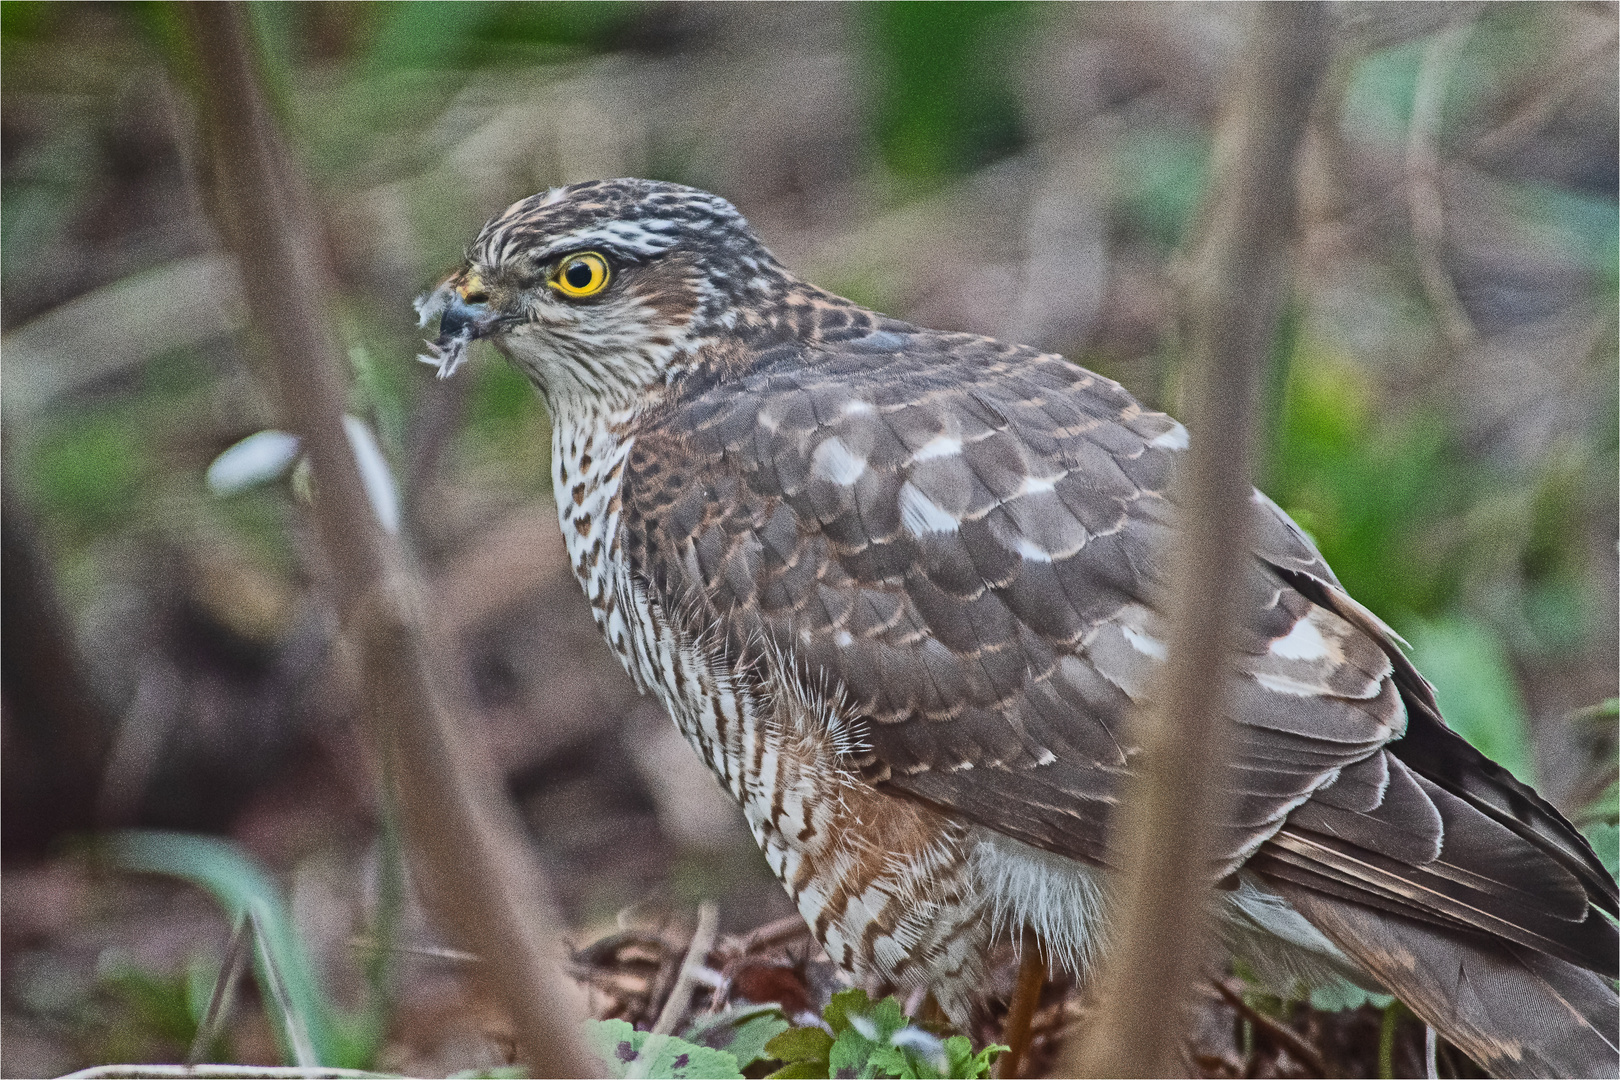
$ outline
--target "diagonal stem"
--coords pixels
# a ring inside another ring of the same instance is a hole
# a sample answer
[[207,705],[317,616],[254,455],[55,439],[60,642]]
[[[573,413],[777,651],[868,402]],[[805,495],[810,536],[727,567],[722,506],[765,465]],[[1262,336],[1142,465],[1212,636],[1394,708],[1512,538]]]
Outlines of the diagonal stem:
[[303,1015],[294,1004],[273,951],[268,945],[258,911],[250,905],[244,913],[243,919],[249,931],[248,935],[260,961],[268,995],[273,1002],[289,1047],[292,1051],[295,1065],[302,1068],[314,1068],[321,1064],[310,1037]]
[[237,981],[248,951],[250,924],[248,914],[244,912],[232,933],[208,1003],[185,1061],[188,1066],[199,1064],[205,1060],[211,1047],[218,1040],[232,1009]]
[[537,1074],[590,1076],[601,1070],[580,1041],[578,1003],[561,984],[561,957],[544,886],[511,812],[475,767],[442,698],[417,582],[396,542],[376,523],[343,428],[346,364],[326,305],[333,294],[303,185],[265,100],[251,43],[249,10],[241,3],[195,3],[186,8],[200,76],[199,109],[209,136],[210,161],[217,184],[217,215],[237,254],[252,322],[266,352],[284,425],[301,436],[318,482],[314,513],[337,613],[360,658],[366,728],[386,784],[394,785],[418,884],[437,920],[463,948],[487,959],[473,970],[514,1019],[518,1043]]
[[689,1002],[697,970],[705,964],[716,939],[718,924],[718,910],[714,903],[706,901],[699,905],[697,925],[672,988],[639,1054],[626,1074],[628,1080],[640,1080],[647,1075]]

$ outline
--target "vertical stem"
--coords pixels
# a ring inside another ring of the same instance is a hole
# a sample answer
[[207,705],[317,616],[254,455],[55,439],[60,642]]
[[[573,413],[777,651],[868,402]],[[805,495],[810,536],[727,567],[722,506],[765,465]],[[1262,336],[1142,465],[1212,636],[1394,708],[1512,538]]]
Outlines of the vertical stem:
[[1013,996],[1003,1030],[1003,1042],[1009,1047],[996,1062],[994,1074],[999,1080],[1012,1080],[1023,1075],[1025,1068],[1025,1059],[1029,1046],[1032,1021],[1045,983],[1046,968],[1037,943],[1033,940],[1026,940]]
[[1143,770],[1130,785],[1113,827],[1110,847],[1122,870],[1109,921],[1116,934],[1098,979],[1100,1012],[1087,1038],[1060,1063],[1059,1074],[1094,1076],[1165,1076],[1177,1070],[1190,983],[1204,969],[1210,886],[1224,854],[1215,848],[1227,805],[1227,726],[1224,684],[1238,608],[1251,506],[1250,451],[1259,379],[1284,285],[1294,212],[1295,161],[1325,57],[1324,10],[1316,4],[1277,3],[1254,7],[1228,115],[1218,131],[1206,217],[1208,231],[1193,266],[1186,315],[1189,346],[1186,417],[1193,438],[1175,489],[1182,527],[1170,567],[1168,657],[1152,703],[1133,719],[1132,741],[1143,747]]
[[257,954],[264,988],[280,1025],[286,1045],[294,1059],[292,1064],[299,1069],[316,1069],[321,1063],[310,1034],[305,1015],[295,1005],[275,953],[265,933],[257,902],[251,902],[244,913],[243,918],[248,928],[252,947]]
[[1397,999],[1384,1009],[1381,1021],[1378,1054],[1378,1075],[1381,1080],[1394,1080],[1394,1053],[1399,1020],[1403,1006]]

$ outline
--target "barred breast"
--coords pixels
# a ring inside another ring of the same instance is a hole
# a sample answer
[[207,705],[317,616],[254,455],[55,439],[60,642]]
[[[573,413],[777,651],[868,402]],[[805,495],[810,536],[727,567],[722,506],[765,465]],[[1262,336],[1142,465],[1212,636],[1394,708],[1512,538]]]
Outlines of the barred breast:
[[846,758],[856,737],[833,709],[797,693],[765,693],[751,674],[732,669],[719,649],[684,634],[644,592],[626,579],[620,586],[629,596],[631,665],[662,701],[687,739],[738,803],[767,862],[832,960],[856,975],[898,986],[928,986],[953,1015],[965,1016],[991,930],[972,874],[970,829],[922,805],[881,794],[852,772]]
[[[658,696],[687,740],[739,805],[766,859],[831,959],[857,976],[901,987],[929,987],[950,1014],[965,1018],[993,928],[974,875],[975,830],[918,803],[883,795],[857,776],[846,760],[860,746],[860,734],[833,703],[801,691],[768,693],[759,674],[730,667],[717,641],[687,633],[635,580],[617,549],[620,482],[634,437],[621,436],[610,423],[559,417],[554,429],[553,477],[560,522],[574,571],[601,631],[641,690]],[[798,687],[797,679],[774,679],[772,685]]]

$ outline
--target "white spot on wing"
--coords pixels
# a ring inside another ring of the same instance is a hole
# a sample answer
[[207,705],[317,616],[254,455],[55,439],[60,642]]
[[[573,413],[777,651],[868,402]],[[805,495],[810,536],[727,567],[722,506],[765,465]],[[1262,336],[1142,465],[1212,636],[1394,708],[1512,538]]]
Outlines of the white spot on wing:
[[1047,493],[1055,489],[1056,479],[1040,478],[1031,476],[1025,478],[1021,483],[1018,495],[1022,496]]
[[1272,642],[1269,648],[1271,654],[1283,659],[1308,661],[1328,657],[1329,649],[1327,643],[1311,618],[1307,616],[1298,620],[1288,634]]
[[1256,672],[1252,675],[1260,685],[1275,692],[1296,696],[1322,696],[1323,690],[1320,686],[1287,677]]
[[960,438],[944,435],[940,435],[935,437],[921,447],[912,457],[913,463],[952,456],[960,454],[962,447],[962,442]]
[[1015,544],[1015,550],[1023,559],[1033,562],[1049,563],[1053,561],[1053,555],[1037,545],[1025,537],[1019,537]]
[[1120,629],[1129,644],[1137,651],[1154,659],[1163,660],[1167,654],[1166,645],[1143,631],[1124,624]]
[[812,469],[815,474],[841,486],[852,486],[866,470],[867,462],[857,455],[839,438],[835,436],[822,441],[812,455]]
[[1189,437],[1187,429],[1179,422],[1172,421],[1172,427],[1149,441],[1147,445],[1157,448],[1176,450],[1185,450],[1189,444]]
[[849,646],[853,641],[852,635],[846,630],[841,629],[835,632],[834,638],[835,644],[841,648]]
[[906,529],[916,535],[932,533],[948,533],[956,531],[960,523],[955,517],[936,504],[908,480],[899,491],[899,504],[903,523]]
[[868,402],[859,398],[846,401],[841,409],[842,415],[846,416],[867,414],[873,412],[873,406]]

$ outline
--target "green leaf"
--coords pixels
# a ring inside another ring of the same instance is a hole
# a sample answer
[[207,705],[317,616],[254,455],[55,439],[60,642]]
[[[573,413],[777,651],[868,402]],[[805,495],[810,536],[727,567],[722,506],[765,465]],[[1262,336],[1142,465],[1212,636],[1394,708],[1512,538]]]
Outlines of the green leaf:
[[1180,245],[1206,190],[1212,142],[1207,135],[1148,127],[1123,138],[1111,165],[1120,190],[1120,212],[1132,227],[1166,251]]
[[136,516],[144,485],[156,468],[150,442],[132,422],[128,410],[103,407],[81,410],[73,424],[59,426],[41,437],[29,456],[35,497],[45,510],[66,522],[72,531],[81,538],[92,538]]
[[817,1027],[795,1027],[787,1030],[769,1040],[764,1047],[765,1053],[774,1058],[789,1063],[820,1062],[824,1067],[834,1040],[832,1035]]
[[899,1047],[891,1045],[878,1045],[873,1048],[868,1057],[865,1068],[859,1075],[873,1077],[892,1077],[901,1080],[919,1080],[923,1076],[933,1077],[934,1073],[920,1071],[914,1058]]
[[139,966],[122,950],[108,950],[98,965],[97,982],[101,989],[124,1004],[132,1013],[140,1026],[163,1039],[182,1047],[188,1046],[196,1034],[197,1019],[191,1007],[187,975],[174,976],[153,971]]
[[835,1036],[849,1028],[848,1016],[851,1012],[863,1015],[871,1009],[871,1002],[865,991],[859,988],[851,988],[834,993],[822,1014]]
[[784,1067],[771,1075],[774,1080],[803,1077],[850,1077],[922,1080],[945,1077],[973,1080],[988,1076],[993,1059],[1007,1047],[992,1044],[976,1054],[968,1037],[957,1035],[943,1039],[910,1023],[894,996],[874,1003],[860,988],[837,992],[822,1013],[836,1035],[835,1039],[818,1028],[793,1028],[773,1038],[764,1051],[785,1062]]
[[586,1039],[588,1044],[602,1059],[607,1077],[620,1078],[627,1076],[634,1062],[644,1054],[650,1056],[651,1062],[643,1074],[653,1080],[743,1080],[736,1058],[728,1052],[694,1044],[676,1036],[664,1035],[654,1037],[650,1032],[638,1031],[623,1020],[586,1021]]
[[[371,1047],[358,1045],[320,986],[303,941],[298,936],[281,893],[268,872],[236,846],[216,838],[174,832],[131,830],[112,834],[105,839],[101,851],[123,870],[177,877],[207,891],[235,922],[251,908],[257,912],[264,939],[263,946],[280,971],[293,1011],[302,1024],[321,1063],[345,1065],[369,1056]],[[293,1060],[289,1034],[277,1026],[286,1060]],[[256,961],[261,986],[268,985],[262,966]]]
[[975,1055],[971,1042],[966,1036],[956,1035],[945,1039],[945,1049],[949,1065],[946,1076],[955,1080],[976,1080],[990,1076],[994,1059],[1010,1048],[1001,1044],[989,1044]]
[[1419,623],[1407,635],[1412,643],[1412,662],[1433,683],[1442,716],[1448,725],[1474,746],[1526,784],[1533,782],[1532,756],[1524,705],[1506,651],[1498,637],[1483,624],[1459,616]]
[[1600,860],[1612,876],[1620,873],[1620,827],[1606,822],[1600,822],[1589,826],[1585,832],[1586,837]]
[[1342,126],[1359,137],[1377,139],[1392,143],[1404,138],[1411,114],[1418,72],[1426,45],[1424,41],[1412,41],[1373,52],[1357,62],[1344,96]]
[[829,1076],[870,1077],[876,1075],[871,1070],[871,1057],[878,1044],[864,1036],[852,1026],[838,1034],[829,1052],[828,1060]]
[[949,4],[876,3],[856,6],[854,14],[869,50],[869,74],[878,88],[870,114],[877,145],[886,164],[900,175],[920,181],[969,170],[1016,150],[1025,140],[1022,102],[1016,83],[1017,64],[1012,60],[1024,50],[1040,10],[1025,5],[969,2]]
[[741,1069],[757,1061],[777,1057],[767,1052],[767,1045],[777,1036],[788,1031],[790,1026],[777,1004],[731,1007],[717,1014],[700,1017],[681,1036],[691,1043],[731,1053]]
[[831,1074],[828,1063],[824,1058],[818,1061],[807,1060],[792,1063],[768,1075],[766,1080],[827,1080]]
[[885,1041],[907,1026],[907,1021],[896,998],[889,996],[876,1003],[866,1017],[874,1024],[877,1030],[876,1041]]
[[1325,1012],[1335,1012],[1358,1008],[1365,1004],[1371,1004],[1380,1009],[1386,1009],[1394,999],[1389,995],[1370,992],[1341,979],[1333,983],[1312,988],[1308,998],[1311,1008]]

